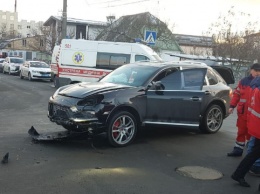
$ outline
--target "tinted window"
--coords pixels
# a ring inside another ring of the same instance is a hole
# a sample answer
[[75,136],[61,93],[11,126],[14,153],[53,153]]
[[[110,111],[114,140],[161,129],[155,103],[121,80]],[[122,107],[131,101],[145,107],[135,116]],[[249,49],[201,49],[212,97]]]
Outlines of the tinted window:
[[99,68],[114,69],[120,66],[125,64],[130,63],[130,54],[124,54],[106,53],[97,53],[97,59],[96,64],[98,69]]
[[135,55],[135,61],[140,61],[147,60],[151,60],[149,58],[143,55]]
[[214,73],[210,70],[207,71],[207,76],[209,83],[209,85],[214,85],[218,83],[218,80]]
[[161,79],[161,82],[166,90],[201,90],[202,86],[203,86],[205,74],[205,70],[199,69],[185,69],[187,70],[180,71],[176,71],[172,73]]

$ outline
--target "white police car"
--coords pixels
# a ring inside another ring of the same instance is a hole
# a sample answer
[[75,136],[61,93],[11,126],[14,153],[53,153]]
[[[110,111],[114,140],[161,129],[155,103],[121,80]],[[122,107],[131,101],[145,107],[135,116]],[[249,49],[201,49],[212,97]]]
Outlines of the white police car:
[[51,78],[51,71],[50,67],[47,63],[40,61],[27,61],[21,66],[20,77],[22,80],[25,76],[26,77],[31,81],[35,79],[50,80]]

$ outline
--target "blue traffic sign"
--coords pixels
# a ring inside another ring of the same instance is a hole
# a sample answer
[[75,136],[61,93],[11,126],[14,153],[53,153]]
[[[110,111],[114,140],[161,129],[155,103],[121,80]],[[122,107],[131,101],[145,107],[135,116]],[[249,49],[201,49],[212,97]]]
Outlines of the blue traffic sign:
[[155,45],[155,43],[157,36],[157,32],[153,31],[150,31],[146,30],[145,33],[145,39],[144,37],[145,42],[149,45]]

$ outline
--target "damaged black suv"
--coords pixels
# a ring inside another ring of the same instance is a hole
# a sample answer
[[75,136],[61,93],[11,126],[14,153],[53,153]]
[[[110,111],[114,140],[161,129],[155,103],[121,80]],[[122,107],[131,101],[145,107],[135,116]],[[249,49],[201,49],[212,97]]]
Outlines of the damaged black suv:
[[67,130],[75,132],[82,132],[101,133],[106,132],[109,143],[114,146],[119,147],[128,145],[132,142],[141,126],[150,125],[157,125],[191,127],[195,127],[206,133],[215,133],[221,128],[223,121],[228,115],[228,109],[230,100],[232,93],[232,89],[227,85],[234,83],[234,79],[232,71],[228,68],[221,66],[210,67],[202,63],[168,62],[169,63],[151,62],[135,62],[137,63],[121,66],[97,82],[90,83],[84,82],[71,85],[67,85],[58,89],[50,98],[48,108],[48,116],[51,121],[63,126]]

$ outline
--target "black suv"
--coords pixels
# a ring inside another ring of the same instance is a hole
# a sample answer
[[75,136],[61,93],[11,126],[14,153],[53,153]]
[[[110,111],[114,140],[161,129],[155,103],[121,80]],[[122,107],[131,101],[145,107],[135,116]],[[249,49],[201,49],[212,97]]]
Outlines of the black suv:
[[[235,83],[232,71],[228,68],[221,66],[210,67],[202,63],[182,62],[158,63],[160,62],[137,62],[119,67],[98,82],[90,83],[81,83],[65,86],[60,88],[50,97],[48,109],[48,116],[50,120],[62,126],[68,130],[78,132],[86,131],[98,133],[107,132],[107,136],[110,144],[118,147],[128,145],[133,141],[140,126],[149,125],[157,125],[191,127],[196,127],[206,133],[215,133],[220,129],[224,118],[228,117],[228,111],[232,90],[227,84]],[[223,76],[218,73],[219,71]],[[225,77],[226,81],[222,78]]]

